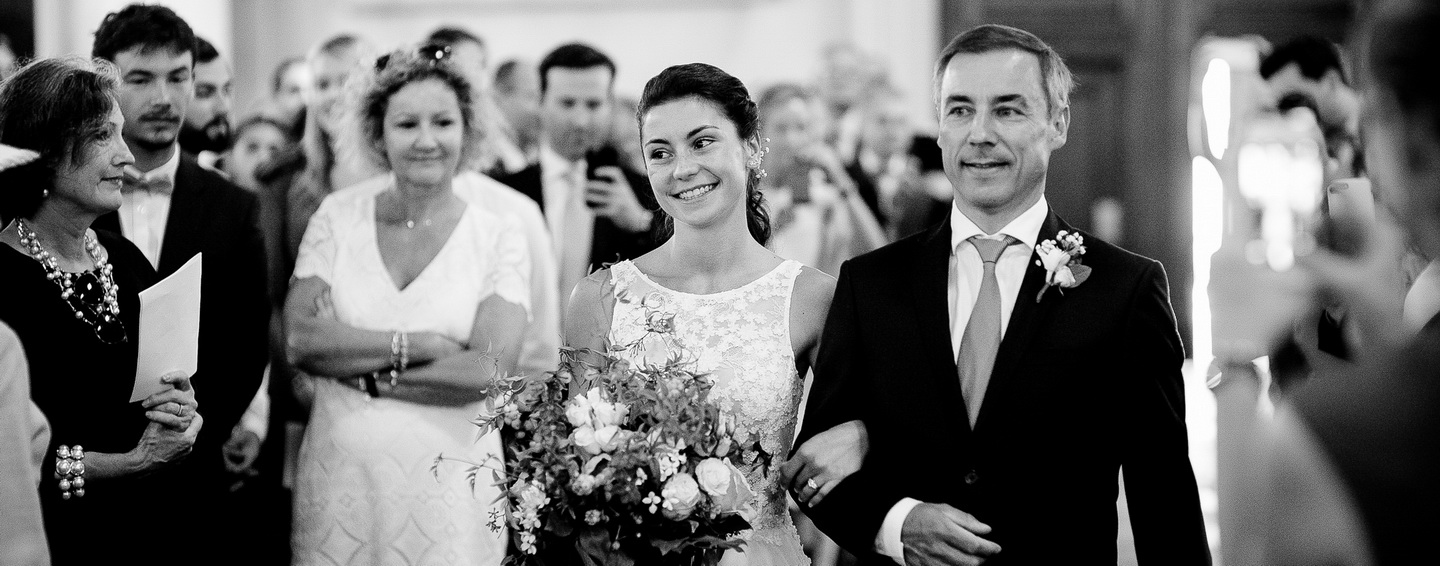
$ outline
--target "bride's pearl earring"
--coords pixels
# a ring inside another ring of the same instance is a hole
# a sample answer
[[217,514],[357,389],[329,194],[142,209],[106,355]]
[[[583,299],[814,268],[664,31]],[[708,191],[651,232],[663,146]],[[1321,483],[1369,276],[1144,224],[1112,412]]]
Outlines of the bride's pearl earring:
[[44,199],[48,198],[49,194],[49,193],[48,189],[42,189],[42,199]]

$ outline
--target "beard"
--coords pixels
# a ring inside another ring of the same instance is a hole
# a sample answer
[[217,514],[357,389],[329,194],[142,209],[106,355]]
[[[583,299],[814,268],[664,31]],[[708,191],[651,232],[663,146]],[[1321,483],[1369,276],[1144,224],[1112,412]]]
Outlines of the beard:
[[196,128],[187,123],[182,123],[179,135],[179,144],[184,151],[196,154],[206,151],[221,153],[229,149],[231,144],[231,134],[228,121],[225,117],[219,116],[202,128]]

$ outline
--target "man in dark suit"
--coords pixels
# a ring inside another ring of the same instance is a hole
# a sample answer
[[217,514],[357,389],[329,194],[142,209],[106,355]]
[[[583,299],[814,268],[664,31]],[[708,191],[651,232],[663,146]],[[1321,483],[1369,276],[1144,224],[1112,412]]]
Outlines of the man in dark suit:
[[540,162],[513,174],[497,176],[498,180],[522,192],[539,203],[549,225],[559,261],[560,298],[567,300],[576,282],[603,264],[638,257],[656,246],[650,232],[656,204],[647,179],[642,174],[625,169],[612,148],[601,148],[611,129],[615,64],[606,55],[585,44],[567,44],[555,49],[540,62],[541,107]]
[[122,75],[117,97],[125,122],[121,135],[136,157],[134,178],[125,182],[121,210],[98,219],[94,227],[122,233],[139,247],[162,277],[172,274],[198,253],[203,255],[198,369],[192,379],[205,425],[186,464],[192,484],[175,488],[186,492],[186,514],[198,520],[187,526],[186,538],[197,541],[196,549],[222,533],[217,522],[228,518],[217,502],[228,486],[221,449],[259,388],[267,358],[268,303],[264,251],[258,224],[257,197],[203,167],[178,148],[178,133],[193,93],[194,32],[169,8],[134,4],[107,16],[96,33],[93,56],[114,62]]
[[[1049,153],[1065,144],[1072,79],[1057,53],[1030,32],[989,24],[967,31],[948,44],[936,66],[939,144],[956,199],[949,219],[936,227],[850,261],[842,268],[821,346],[800,443],[840,423],[862,418],[868,430],[869,453],[859,471],[839,482],[809,514],[825,533],[870,564],[1116,564],[1118,475],[1123,467],[1138,556],[1143,564],[1209,564],[1209,556],[1194,474],[1188,461],[1181,369],[1183,354],[1161,264],[1085,235],[1082,253],[1068,237],[1078,233],[1050,210],[1044,197]],[[807,462],[792,487],[802,502],[835,478],[817,477]]]

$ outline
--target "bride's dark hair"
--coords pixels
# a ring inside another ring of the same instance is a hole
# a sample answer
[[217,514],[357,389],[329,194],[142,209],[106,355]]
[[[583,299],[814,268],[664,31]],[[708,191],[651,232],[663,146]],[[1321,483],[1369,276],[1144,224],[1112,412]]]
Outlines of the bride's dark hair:
[[[637,112],[637,120],[643,124],[643,118],[650,109],[665,103],[689,97],[698,97],[716,105],[728,119],[734,123],[741,140],[758,140],[760,125],[758,109],[745,86],[739,79],[714,66],[701,63],[692,63],[669,67],[648,81],[643,91]],[[747,224],[752,237],[762,245],[767,243],[772,233],[771,223],[759,186],[759,179],[753,174],[747,174]],[[668,237],[673,231],[673,220],[661,210],[663,223],[659,230],[661,239]]]

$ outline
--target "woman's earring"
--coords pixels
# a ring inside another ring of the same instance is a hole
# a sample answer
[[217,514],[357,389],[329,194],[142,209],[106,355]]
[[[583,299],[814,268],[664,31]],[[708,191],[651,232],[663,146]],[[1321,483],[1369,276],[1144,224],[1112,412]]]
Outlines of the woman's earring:
[[48,189],[42,189],[42,199],[48,198],[49,194],[49,193]]
[[769,152],[768,146],[763,145],[769,143],[769,138],[762,139],[762,148],[756,153],[751,155],[747,162],[747,167],[752,170],[752,174],[758,179],[762,179],[766,177],[766,173],[762,167],[763,159],[765,155]]

